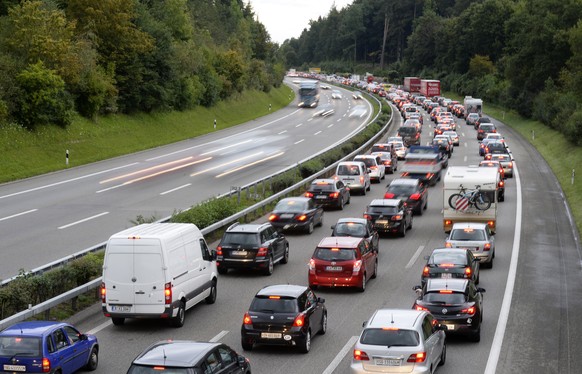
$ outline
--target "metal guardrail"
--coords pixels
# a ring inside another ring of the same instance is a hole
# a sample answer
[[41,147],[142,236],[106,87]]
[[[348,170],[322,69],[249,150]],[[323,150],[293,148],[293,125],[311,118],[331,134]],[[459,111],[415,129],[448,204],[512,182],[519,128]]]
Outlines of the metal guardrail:
[[[255,211],[264,207],[281,198],[312,181],[334,170],[339,162],[352,158],[356,155],[369,148],[387,131],[393,120],[394,112],[392,112],[390,119],[380,131],[363,145],[351,153],[315,174],[267,198],[233,215],[211,225],[201,230],[203,235],[207,235],[226,226]],[[26,310],[0,321],[0,331],[13,324],[28,319],[100,286],[103,277],[99,277],[81,286],[36,305],[30,307]],[[53,269],[66,264],[70,261],[90,253],[104,250],[107,242],[104,242],[76,253],[33,270],[27,274],[39,275],[46,271]],[[297,167],[294,165],[264,178],[241,187],[241,189],[251,188],[266,180]],[[313,155],[309,158],[302,160],[298,164],[302,163],[320,155],[338,145],[337,143]],[[380,111],[363,129],[376,121],[380,114],[382,105],[378,99],[370,95],[374,99],[380,104]],[[2,282],[1,287],[18,277],[19,276],[16,276]],[[171,216],[157,221],[162,223],[170,220]],[[230,196],[234,192],[230,192],[217,197]]]

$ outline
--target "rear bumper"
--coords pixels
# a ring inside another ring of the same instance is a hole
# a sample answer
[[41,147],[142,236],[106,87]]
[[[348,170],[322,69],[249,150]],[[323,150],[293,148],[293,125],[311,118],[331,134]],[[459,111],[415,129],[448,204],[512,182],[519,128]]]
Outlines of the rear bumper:
[[268,258],[260,259],[217,259],[217,267],[222,268],[252,269],[263,268],[267,267],[269,262]]
[[117,312],[107,310],[112,308],[106,304],[102,304],[102,309],[103,313],[106,317],[115,318],[124,318],[147,319],[162,319],[175,317],[176,313],[177,315],[178,302],[174,302],[174,305],[168,307],[164,307],[163,313],[144,313],[122,312]]
[[[270,330],[259,330],[243,326],[241,329],[241,339],[246,342],[252,344],[276,345],[285,346],[294,346],[301,343],[305,340],[306,332],[300,330],[296,331]],[[263,338],[261,333],[281,333],[281,338]]]
[[323,275],[309,274],[309,286],[335,287],[361,287],[362,283],[363,274],[359,274],[355,276],[344,277],[338,276],[327,276]]

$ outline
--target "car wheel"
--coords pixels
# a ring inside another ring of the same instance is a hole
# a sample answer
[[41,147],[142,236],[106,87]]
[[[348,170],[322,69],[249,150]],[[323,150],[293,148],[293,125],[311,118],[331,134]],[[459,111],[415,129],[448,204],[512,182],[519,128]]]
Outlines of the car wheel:
[[210,287],[210,292],[209,296],[206,297],[205,300],[207,304],[214,304],[216,300],[217,294],[217,282],[215,278],[212,282],[211,289]]
[[371,278],[374,279],[377,277],[378,261],[376,260],[374,264],[374,270],[372,275]]
[[351,200],[351,192],[348,196],[348,198],[346,204],[350,204]]
[[94,371],[97,369],[98,365],[98,349],[95,347],[93,347],[90,354],[88,361],[85,367],[88,371]]
[[289,248],[288,244],[285,248],[285,251],[283,257],[280,262],[282,263],[280,264],[287,264],[289,260]]
[[125,318],[121,318],[113,317],[112,319],[112,323],[116,326],[120,326],[124,324]]
[[419,208],[415,210],[414,214],[419,215],[417,216],[422,216],[423,212],[423,210],[422,206],[419,206]]
[[358,291],[363,292],[365,291],[367,283],[367,275],[365,272],[363,275],[362,282],[361,286],[358,289]]
[[446,360],[446,343],[447,342],[443,343],[443,347],[440,358],[440,362],[439,362],[438,366],[441,366],[445,364]]
[[400,235],[401,237],[405,237],[406,235],[406,226],[405,224],[401,226],[402,228],[401,227]]
[[253,343],[249,343],[247,342],[243,339],[241,339],[241,345],[244,351],[251,351],[253,348]]
[[220,266],[218,267],[217,268],[218,273],[223,275],[228,273],[228,268]]
[[504,202],[505,198],[504,200],[504,195],[500,195],[498,200],[500,201],[498,202]]
[[423,210],[426,210],[428,206],[428,200],[426,200]]
[[366,190],[367,190],[365,186],[364,186],[361,193],[363,196],[366,196]]
[[269,276],[273,274],[274,268],[274,261],[272,255],[270,255],[268,259],[268,263],[267,266],[264,271],[264,275]]
[[319,332],[320,335],[324,335],[326,333],[327,329],[327,313],[324,312],[321,323],[321,328]]
[[483,264],[484,266],[485,267],[489,269],[493,268],[493,256],[492,259],[488,262]]
[[368,184],[367,191],[370,191],[371,189],[371,184],[372,183]]
[[339,203],[338,204],[338,208],[339,210],[343,210],[344,208],[344,204],[343,197],[340,197]]
[[313,233],[314,229],[314,225],[313,221],[310,221],[306,230],[307,233],[309,234]]
[[185,319],[185,305],[183,301],[181,301],[179,305],[176,317],[172,318],[171,322],[174,327],[181,327],[184,325]]
[[480,342],[480,338],[481,326],[480,324],[478,328],[471,336],[471,340],[474,342]]
[[408,230],[412,229],[413,223],[413,218],[411,215],[410,219],[410,223],[408,227]]
[[305,337],[301,343],[301,344],[299,348],[301,353],[307,353],[310,351],[311,341],[311,334],[310,330],[308,330]]

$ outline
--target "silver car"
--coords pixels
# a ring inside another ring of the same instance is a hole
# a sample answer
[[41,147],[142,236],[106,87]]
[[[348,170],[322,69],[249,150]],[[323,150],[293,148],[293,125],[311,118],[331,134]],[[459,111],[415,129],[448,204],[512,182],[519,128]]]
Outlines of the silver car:
[[445,326],[440,325],[430,312],[407,309],[378,309],[368,321],[364,323],[364,328],[354,347],[351,368],[352,373],[434,373],[437,367],[445,363],[446,357]]
[[456,223],[454,224],[448,237],[445,242],[445,246],[451,248],[466,248],[471,250],[476,258],[479,259],[481,264],[485,267],[492,268],[495,255],[495,240],[493,235],[487,224],[483,223]]

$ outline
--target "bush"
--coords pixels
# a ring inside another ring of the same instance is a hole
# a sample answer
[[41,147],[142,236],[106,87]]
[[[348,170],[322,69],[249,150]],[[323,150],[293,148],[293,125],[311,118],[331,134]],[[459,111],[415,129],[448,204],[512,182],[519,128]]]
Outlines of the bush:
[[299,169],[300,174],[302,179],[308,178],[310,176],[322,170],[325,166],[321,159],[318,156],[318,158],[308,161],[302,164],[300,164]]

